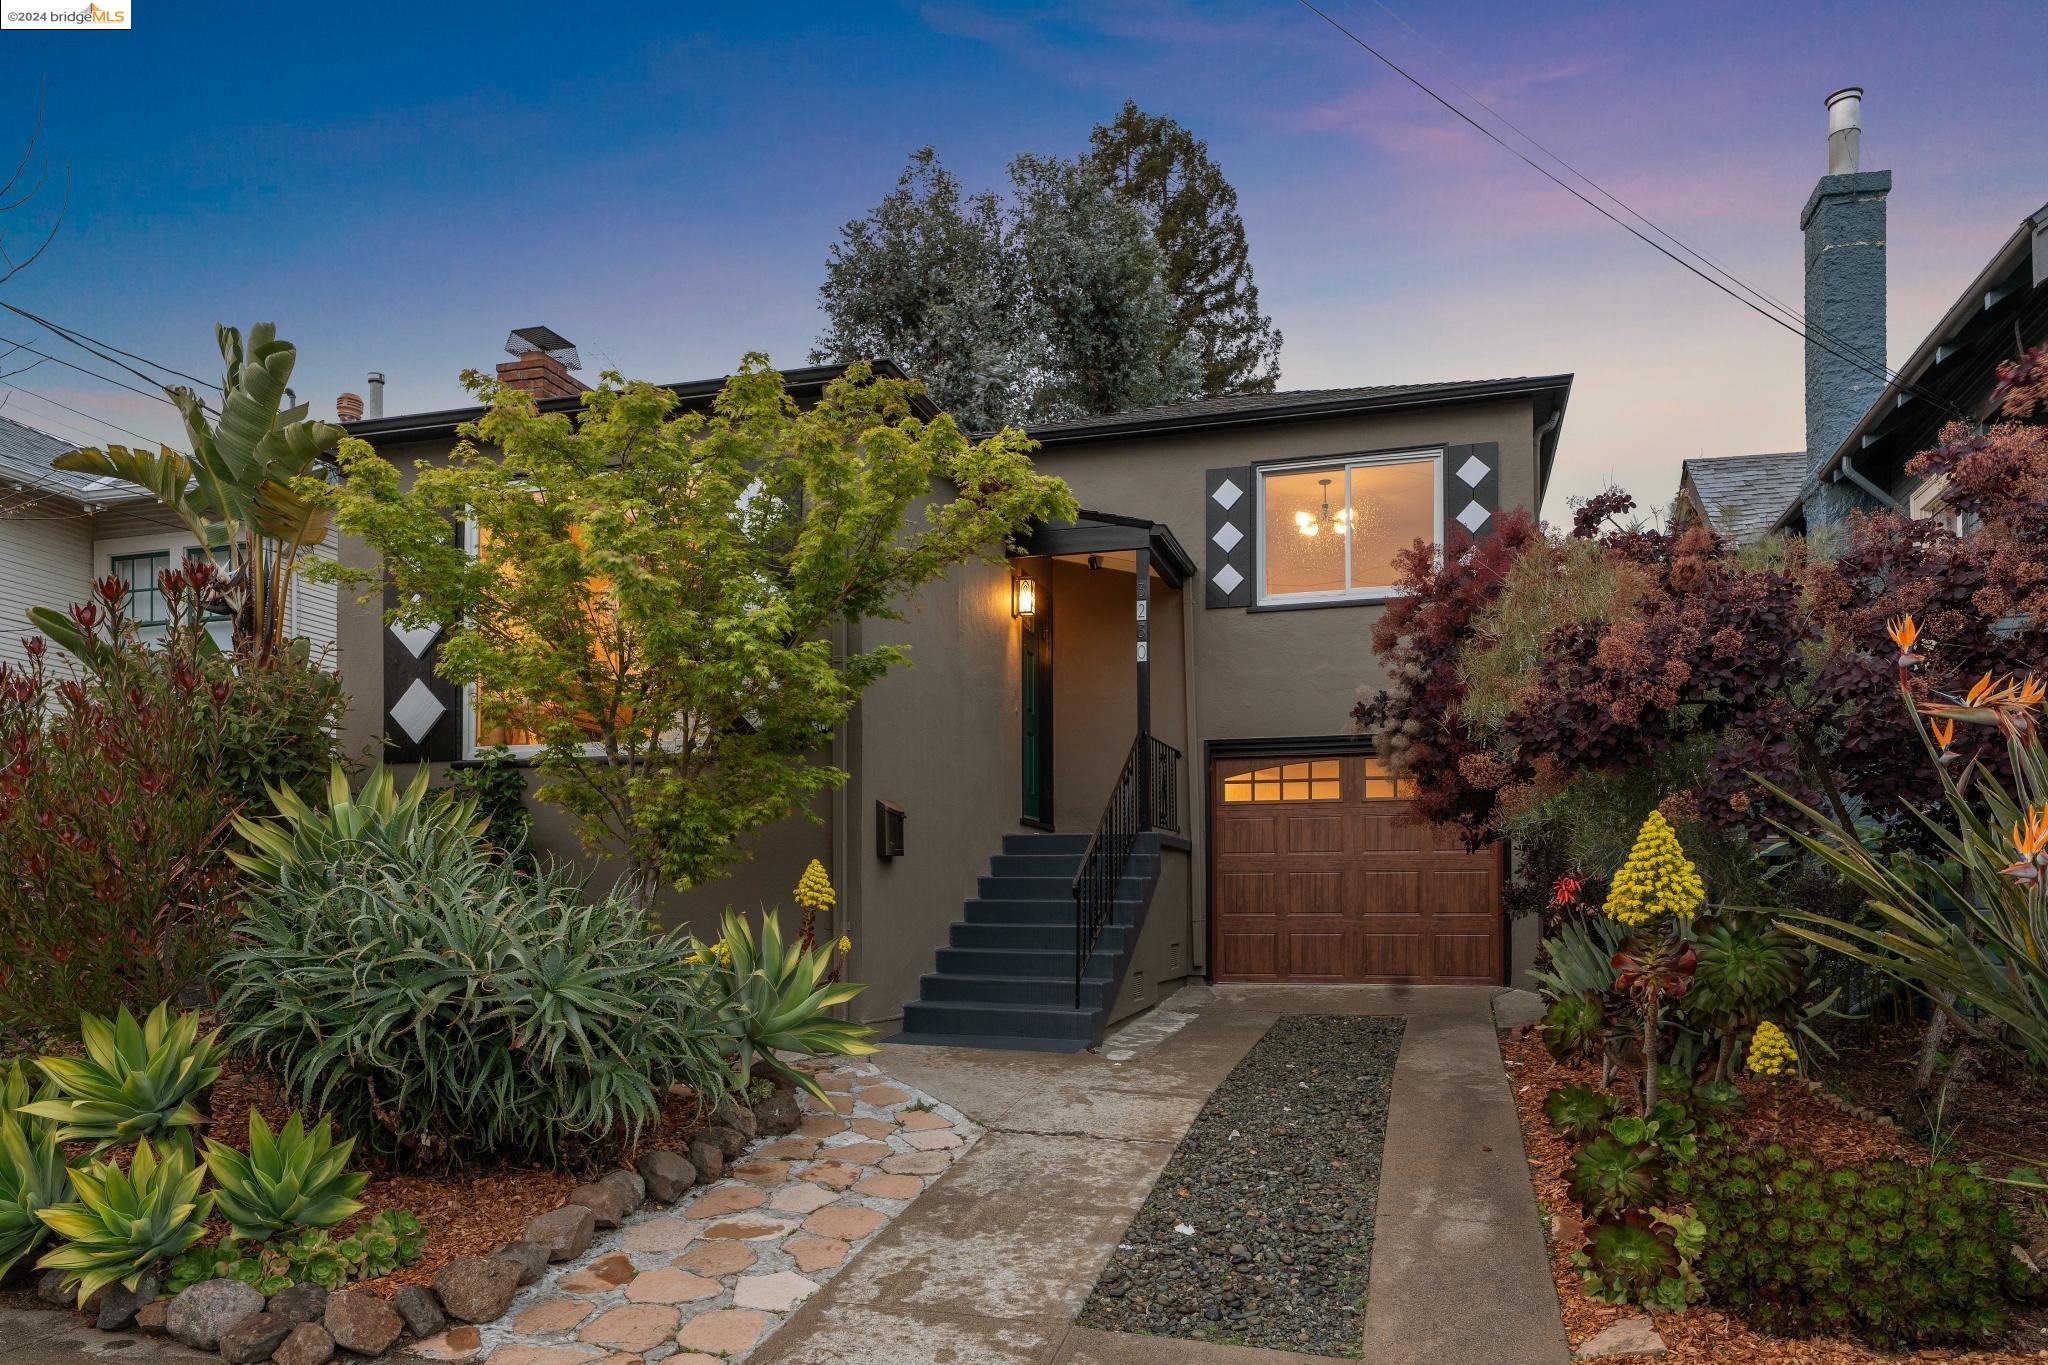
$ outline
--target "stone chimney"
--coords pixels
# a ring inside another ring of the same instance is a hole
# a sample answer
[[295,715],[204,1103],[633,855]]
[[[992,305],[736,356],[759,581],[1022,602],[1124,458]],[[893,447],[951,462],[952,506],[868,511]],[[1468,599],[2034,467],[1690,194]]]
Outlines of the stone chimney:
[[504,350],[515,359],[497,364],[496,373],[500,384],[526,391],[541,399],[575,397],[589,387],[570,373],[580,367],[580,359],[574,345],[545,326],[517,329],[508,336]]
[[[1829,95],[1829,172],[1817,182],[1800,216],[1804,247],[1806,461],[1809,471],[1826,462],[1885,386],[1887,196],[1892,184],[1891,172],[1861,170],[1861,88],[1850,87]],[[1808,526],[1838,521],[1855,505],[1854,490],[1823,484],[1805,504]]]
[[352,392],[343,392],[336,397],[335,404],[337,419],[343,423],[351,423],[362,420],[364,413],[364,402],[361,396]]

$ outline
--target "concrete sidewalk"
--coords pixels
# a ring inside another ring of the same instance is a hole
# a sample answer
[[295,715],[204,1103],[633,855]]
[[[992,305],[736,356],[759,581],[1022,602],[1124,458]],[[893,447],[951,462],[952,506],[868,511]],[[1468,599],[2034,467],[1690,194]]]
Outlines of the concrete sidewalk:
[[975,1148],[750,1358],[787,1365],[1111,1365],[1304,1365],[1317,1357],[1108,1333],[1072,1326],[1107,1258],[1208,1095],[1281,1014],[1401,1014],[1408,1019],[1389,1118],[1363,1345],[1367,1361],[1556,1363],[1566,1359],[1565,1343],[1515,1116],[1495,1041],[1490,988],[1224,986],[1192,989],[1112,1037],[1098,1054],[1035,1054],[891,1045],[878,1060],[885,1071],[953,1104],[989,1130]]

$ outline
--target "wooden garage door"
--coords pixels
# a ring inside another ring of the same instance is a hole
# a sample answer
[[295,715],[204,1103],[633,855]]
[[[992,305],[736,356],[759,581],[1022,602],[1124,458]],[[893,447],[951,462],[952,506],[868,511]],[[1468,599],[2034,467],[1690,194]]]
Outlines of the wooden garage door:
[[1498,848],[1468,854],[1455,832],[1419,822],[1380,759],[1354,756],[1217,760],[1212,766],[1210,832],[1214,976],[1221,980],[1498,984],[1502,969],[1501,857]]

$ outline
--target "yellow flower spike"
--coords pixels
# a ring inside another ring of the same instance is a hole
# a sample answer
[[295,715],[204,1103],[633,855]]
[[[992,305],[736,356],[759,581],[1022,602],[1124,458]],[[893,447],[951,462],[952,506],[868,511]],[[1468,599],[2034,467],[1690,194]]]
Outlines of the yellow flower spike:
[[852,942],[850,936],[842,934],[837,942],[838,949],[842,956],[849,954],[852,946]]
[[815,914],[828,913],[836,904],[836,894],[827,871],[820,861],[814,858],[806,866],[793,892],[793,899],[798,906]]
[[1662,812],[1653,809],[1645,820],[1628,857],[1613,879],[1602,911],[1610,918],[1631,927],[1640,926],[1664,917],[1691,918],[1705,901],[1705,890],[1694,863],[1685,855],[1675,832]]
[[1783,1075],[1798,1062],[1798,1055],[1789,1038],[1776,1023],[1766,1020],[1758,1024],[1753,1034],[1745,1065],[1752,1074],[1762,1077],[1773,1078]]

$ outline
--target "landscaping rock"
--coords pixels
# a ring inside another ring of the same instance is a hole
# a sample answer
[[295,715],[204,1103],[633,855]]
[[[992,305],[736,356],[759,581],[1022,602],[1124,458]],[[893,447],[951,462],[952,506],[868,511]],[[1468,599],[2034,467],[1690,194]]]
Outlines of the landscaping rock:
[[619,1169],[604,1176],[598,1183],[611,1189],[620,1196],[627,1215],[637,1211],[646,1201],[646,1185],[642,1177],[633,1170]]
[[578,1204],[571,1204],[529,1220],[524,1232],[524,1239],[544,1248],[550,1262],[561,1262],[580,1256],[588,1246],[596,1230],[595,1216],[591,1210]]
[[1574,1358],[1586,1360],[1626,1356],[1655,1357],[1666,1355],[1666,1347],[1648,1317],[1635,1317],[1609,1326],[1582,1344],[1574,1354]]
[[65,1272],[61,1270],[49,1270],[37,1280],[36,1299],[51,1306],[70,1309],[76,1307],[76,1296],[64,1287]]
[[749,1139],[738,1130],[725,1124],[715,1121],[700,1132],[699,1137],[716,1145],[727,1161],[737,1157],[746,1149]]
[[314,1322],[303,1322],[295,1325],[271,1358],[278,1365],[323,1365],[333,1358],[337,1347],[332,1337],[321,1324]]
[[753,1106],[753,1113],[757,1123],[758,1135],[778,1136],[794,1131],[801,1123],[802,1115],[793,1091],[778,1088],[767,1097]]
[[265,1312],[259,1312],[243,1318],[221,1335],[218,1348],[226,1365],[255,1365],[269,1359],[299,1323]]
[[236,1280],[222,1278],[205,1281],[188,1287],[172,1300],[165,1319],[165,1331],[173,1339],[196,1350],[216,1350],[224,1333],[242,1319],[261,1312],[264,1306],[264,1296],[253,1287]]
[[125,1331],[132,1327],[141,1308],[157,1299],[160,1292],[160,1279],[155,1273],[146,1273],[132,1290],[117,1283],[108,1287],[98,1298],[95,1325],[101,1331],[114,1332]]
[[281,1290],[270,1298],[265,1310],[273,1316],[282,1318],[294,1324],[319,1321],[324,1315],[330,1292],[321,1285],[308,1282],[293,1285]]
[[591,1211],[599,1229],[609,1229],[617,1226],[627,1214],[628,1210],[618,1191],[603,1184],[585,1184],[571,1191],[567,1198],[567,1204],[583,1206]]
[[672,1151],[656,1150],[643,1154],[636,1165],[649,1196],[662,1203],[674,1203],[696,1182],[697,1174],[694,1165],[684,1157]]
[[714,1110],[710,1123],[730,1128],[740,1133],[745,1139],[750,1140],[758,1135],[757,1117],[751,1108],[729,1097]]
[[[441,1301],[434,1297],[434,1291],[421,1284],[400,1285],[398,1292],[391,1296],[391,1310],[405,1320],[405,1330],[417,1337],[429,1337],[448,1327],[448,1315],[441,1311]],[[514,1242],[513,1246],[533,1246],[532,1242]],[[541,1252],[541,1264],[547,1264],[547,1253]]]
[[722,1148],[715,1142],[700,1134],[692,1138],[689,1148],[689,1159],[696,1169],[699,1183],[709,1183],[722,1178],[725,1158]]
[[138,1331],[152,1335],[164,1335],[166,1331],[166,1320],[169,1307],[169,1300],[161,1300],[144,1305],[138,1310],[134,1326]]
[[323,1318],[323,1325],[338,1347],[372,1357],[381,1354],[397,1341],[404,1328],[404,1322],[389,1304],[373,1294],[360,1290],[331,1293]]
[[473,1323],[491,1322],[505,1313],[518,1289],[520,1270],[518,1265],[508,1260],[485,1256],[470,1256],[456,1259],[442,1268],[434,1278],[433,1288],[447,1314],[458,1320]]
[[534,1242],[522,1240],[505,1244],[488,1254],[494,1259],[504,1260],[516,1266],[519,1272],[518,1284],[523,1287],[537,1282],[543,1275],[549,1259],[547,1249]]

